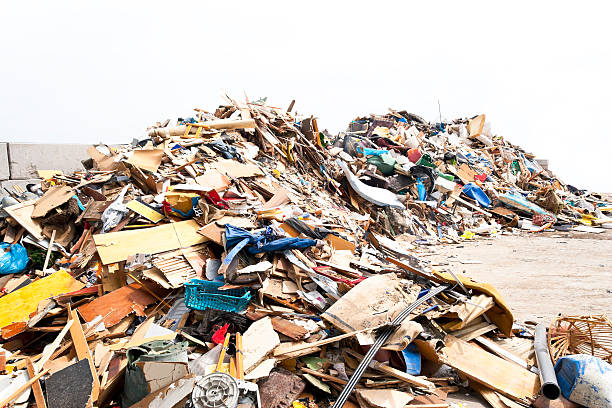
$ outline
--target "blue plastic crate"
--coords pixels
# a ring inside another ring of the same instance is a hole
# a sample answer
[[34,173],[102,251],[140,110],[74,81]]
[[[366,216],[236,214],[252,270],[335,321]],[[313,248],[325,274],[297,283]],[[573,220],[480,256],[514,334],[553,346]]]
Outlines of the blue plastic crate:
[[238,312],[244,310],[247,306],[251,298],[251,294],[248,288],[221,290],[217,289],[225,284],[221,282],[207,281],[198,279],[193,279],[185,285],[185,303],[188,308],[198,310],[203,310],[207,308],[232,312]]

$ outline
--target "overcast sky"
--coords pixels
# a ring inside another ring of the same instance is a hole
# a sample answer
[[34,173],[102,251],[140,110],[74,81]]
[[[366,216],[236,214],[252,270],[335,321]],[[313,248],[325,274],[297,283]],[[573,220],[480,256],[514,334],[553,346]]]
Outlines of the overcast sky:
[[0,17],[0,140],[13,142],[124,143],[143,136],[147,125],[176,115],[189,115],[194,107],[215,110],[225,90],[235,98],[267,96],[270,105],[286,107],[295,98],[297,111],[319,117],[320,127],[335,132],[343,129],[355,116],[386,112],[388,107],[412,111],[431,121],[438,120],[438,99],[444,120],[484,113],[492,123],[493,132],[550,161],[551,168],[565,181],[580,187],[612,192],[610,112],[612,61],[610,10],[605,2],[506,2],[502,8],[499,2],[315,1],[234,1],[203,1],[3,2]]

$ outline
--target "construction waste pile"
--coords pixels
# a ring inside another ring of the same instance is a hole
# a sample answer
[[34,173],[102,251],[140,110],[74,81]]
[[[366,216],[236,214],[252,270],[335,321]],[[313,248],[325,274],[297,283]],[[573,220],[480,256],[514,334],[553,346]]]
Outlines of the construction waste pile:
[[230,99],[212,113],[197,108],[192,117],[149,127],[147,138],[120,146],[92,145],[81,170],[68,175],[54,169],[38,169],[41,182],[7,191],[2,201],[0,268],[0,406],[64,408],[96,407],[337,408],[438,408],[458,406],[447,400],[448,393],[478,393],[494,407],[612,407],[612,323],[604,316],[561,316],[547,327],[515,323],[511,309],[494,287],[448,270],[434,270],[424,255],[434,247],[492,235],[530,233],[548,230],[599,232],[611,226],[612,199],[564,184],[527,152],[492,133],[484,115],[447,123],[430,123],[404,110],[357,118],[337,137],[320,131],[315,117],[293,114],[293,101],[287,110],[269,106],[264,101],[240,103]]

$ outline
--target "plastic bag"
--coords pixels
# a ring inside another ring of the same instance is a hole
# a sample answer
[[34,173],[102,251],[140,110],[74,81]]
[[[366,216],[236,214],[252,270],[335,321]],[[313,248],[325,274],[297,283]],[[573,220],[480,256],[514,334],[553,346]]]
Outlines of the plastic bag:
[[555,366],[555,371],[560,388],[564,397],[573,402],[592,408],[607,408],[612,406],[612,366],[599,358],[593,356],[582,354],[564,356],[558,360]]
[[[24,271],[29,260],[26,249],[21,245],[16,243],[16,244],[11,245],[7,243],[0,243],[0,275],[3,275],[17,273]],[[10,247],[10,250],[6,250]]]
[[113,202],[110,206],[105,209],[101,217],[103,224],[103,232],[106,232],[118,225],[122,218],[129,213],[129,209],[123,204],[124,197],[130,185],[126,185],[118,196]]

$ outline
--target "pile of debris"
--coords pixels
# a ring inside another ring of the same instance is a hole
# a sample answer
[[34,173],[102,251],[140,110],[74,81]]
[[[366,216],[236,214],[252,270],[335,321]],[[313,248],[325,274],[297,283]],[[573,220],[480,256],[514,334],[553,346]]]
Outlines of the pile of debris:
[[[196,108],[195,116],[149,127],[147,138],[121,146],[92,145],[83,170],[70,174],[40,168],[41,183],[18,188],[2,199],[2,235],[0,318],[0,405],[51,407],[319,407],[448,407],[447,394],[471,387],[495,407],[527,406],[535,402],[542,387],[545,403],[560,393],[552,363],[562,373],[577,365],[611,362],[610,343],[612,324],[603,316],[565,317],[554,322],[550,329],[515,324],[510,308],[493,286],[445,271],[436,271],[422,255],[434,245],[457,242],[477,236],[549,229],[599,231],[611,226],[612,199],[565,185],[527,153],[492,133],[484,115],[451,123],[431,123],[404,111],[355,119],[346,132],[334,137],[318,129],[316,117],[293,114],[293,101],[287,110],[269,106],[263,101],[239,103],[229,98],[213,114]],[[585,398],[609,398],[608,393],[572,395],[567,376],[561,386],[564,396],[584,405]],[[573,360],[567,355],[584,352],[592,361]]]

